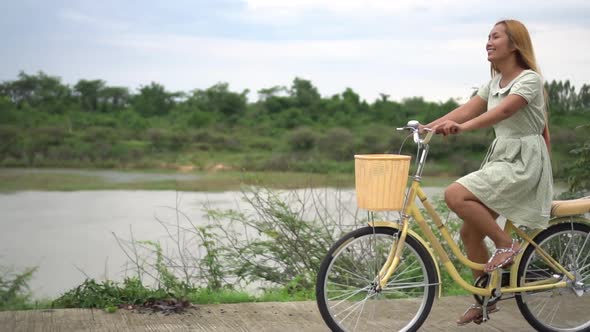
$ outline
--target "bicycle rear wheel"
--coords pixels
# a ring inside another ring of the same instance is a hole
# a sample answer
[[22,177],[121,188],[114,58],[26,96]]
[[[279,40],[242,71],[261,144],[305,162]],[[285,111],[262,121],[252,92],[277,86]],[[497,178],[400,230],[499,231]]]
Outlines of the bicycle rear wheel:
[[316,294],[319,310],[326,324],[334,331],[415,331],[423,324],[431,309],[437,288],[438,280],[433,260],[426,248],[417,240],[408,235],[402,254],[400,264],[383,290],[378,289],[378,273],[388,257],[389,250],[396,239],[397,229],[385,227],[365,227],[347,234],[334,244],[322,262],[318,276],[316,287]]
[[[574,275],[578,284],[570,283],[568,287],[544,291],[523,292],[515,296],[519,308],[525,319],[538,331],[590,331],[590,316],[588,312],[590,304],[590,226],[579,223],[563,223],[548,228],[535,237],[534,241],[546,252]],[[529,283],[552,279],[568,280],[566,277],[551,269],[537,253],[533,246],[529,246],[523,254],[518,271],[518,285],[523,286]]]

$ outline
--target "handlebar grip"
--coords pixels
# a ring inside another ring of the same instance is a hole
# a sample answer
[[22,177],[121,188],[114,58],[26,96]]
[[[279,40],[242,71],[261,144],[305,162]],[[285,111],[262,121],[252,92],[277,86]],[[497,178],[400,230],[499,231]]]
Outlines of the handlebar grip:
[[429,131],[423,141],[423,144],[428,144],[434,134],[434,131]]

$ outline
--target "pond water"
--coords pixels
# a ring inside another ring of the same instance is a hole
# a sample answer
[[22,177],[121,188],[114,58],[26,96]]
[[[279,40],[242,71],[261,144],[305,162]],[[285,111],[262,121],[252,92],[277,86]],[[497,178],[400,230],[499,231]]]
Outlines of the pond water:
[[[0,194],[0,266],[13,268],[18,271],[28,267],[38,267],[30,286],[35,298],[54,297],[83,282],[87,276],[101,280],[105,278],[120,280],[128,268],[128,260],[116,241],[114,234],[123,239],[130,240],[132,230],[134,239],[142,240],[161,241],[165,252],[170,244],[166,231],[158,221],[175,224],[176,220],[176,206],[197,226],[208,225],[204,207],[223,210],[232,209],[248,211],[249,206],[242,198],[242,192],[236,191],[216,193],[161,191],[139,191],[109,190],[102,191],[47,192],[41,191],[26,191]],[[351,211],[356,209],[352,190],[325,189],[314,189],[314,193],[323,197],[333,197],[339,201],[340,206],[347,206]],[[299,190],[291,192],[299,196],[306,196],[312,191]],[[429,194],[440,193],[443,188],[428,188]],[[336,209],[334,204],[327,212]]]
[[[173,249],[167,232],[160,222],[175,225],[178,217],[175,207],[188,217],[193,226],[206,226],[209,222],[205,213],[205,207],[224,210],[235,209],[247,212],[253,210],[243,199],[243,193],[239,191],[215,193],[192,192],[107,190],[102,191],[47,192],[43,191],[24,191],[12,193],[0,193],[0,267],[12,267],[19,272],[28,267],[39,267],[30,285],[35,298],[53,298],[83,282],[87,278],[121,280],[130,268],[129,261],[113,234],[124,240],[130,240],[132,231],[134,239],[160,241],[165,252]],[[357,212],[354,190],[338,190],[330,188],[311,189],[306,189],[283,192],[291,204],[300,204],[302,196],[307,203],[319,198],[329,203],[321,213],[342,217],[344,210],[349,211],[349,216]],[[425,192],[432,198],[441,197],[444,187],[424,187]],[[312,221],[319,216],[316,210],[304,217]],[[180,221],[187,226],[187,220],[180,214]]]

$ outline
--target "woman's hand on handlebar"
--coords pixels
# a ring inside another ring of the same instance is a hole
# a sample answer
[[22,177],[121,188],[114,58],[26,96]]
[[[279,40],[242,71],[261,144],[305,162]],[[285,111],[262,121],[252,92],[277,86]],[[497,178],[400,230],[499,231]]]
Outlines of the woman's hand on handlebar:
[[431,130],[432,129],[424,125],[420,124],[419,123],[418,129],[418,133],[422,135],[422,134],[426,134],[427,132]]
[[433,127],[432,130],[437,134],[441,134],[445,136],[450,135],[458,134],[464,131],[464,126],[451,120],[446,120],[442,122]]

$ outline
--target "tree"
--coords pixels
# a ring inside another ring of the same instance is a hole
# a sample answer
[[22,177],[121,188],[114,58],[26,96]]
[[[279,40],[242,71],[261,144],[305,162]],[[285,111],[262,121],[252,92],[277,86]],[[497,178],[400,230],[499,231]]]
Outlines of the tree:
[[105,87],[105,82],[102,80],[86,80],[82,79],[74,86],[74,90],[78,98],[80,107],[84,111],[93,112],[98,111],[99,105],[99,98],[103,92],[103,90]]
[[402,107],[400,103],[393,101],[387,100],[387,95],[382,95],[382,98],[375,101],[371,108],[372,119],[380,121],[389,124],[405,124],[408,120],[404,113],[402,115]]
[[133,98],[132,103],[133,108],[139,113],[145,116],[160,116],[167,115],[175,105],[174,98],[176,94],[168,92],[165,90],[164,86],[154,82],[147,86],[142,86],[139,90],[139,94]]
[[100,107],[101,111],[107,112],[114,111],[120,111],[129,105],[130,99],[130,94],[128,88],[124,87],[105,87],[99,92]]
[[317,105],[321,98],[319,93],[316,87],[314,87],[310,81],[299,78],[295,78],[293,82],[292,86],[290,90],[290,95],[294,98],[296,106],[302,108],[307,108],[311,106]]
[[245,114],[247,107],[247,95],[249,91],[245,90],[241,93],[237,93],[229,91],[229,87],[227,83],[219,83],[203,91],[201,90],[194,90],[192,97],[188,99],[191,102],[201,110],[219,114],[225,120],[231,123],[235,123],[239,118]]
[[[549,101],[549,108],[556,113],[561,113],[574,111],[578,110],[581,104],[581,99],[575,90],[575,88],[568,79],[564,82],[554,80],[550,83],[545,82],[545,88]],[[580,93],[586,93],[586,91],[582,92]]]
[[18,76],[18,80],[3,83],[1,89],[3,94],[7,97],[16,105],[18,109],[22,109],[26,105],[33,107],[37,107],[41,110],[56,113],[63,111],[63,107],[69,102],[71,94],[71,90],[66,86],[61,83],[61,78],[50,76],[41,71],[36,75],[29,75],[21,71]]
[[578,93],[578,98],[577,109],[588,112],[589,110],[590,112],[590,85],[584,84],[580,89]]
[[276,97],[281,94],[285,95],[288,91],[286,87],[282,86],[272,86],[274,87],[260,89],[258,92],[259,97],[259,101],[263,102],[269,99],[270,98]]

